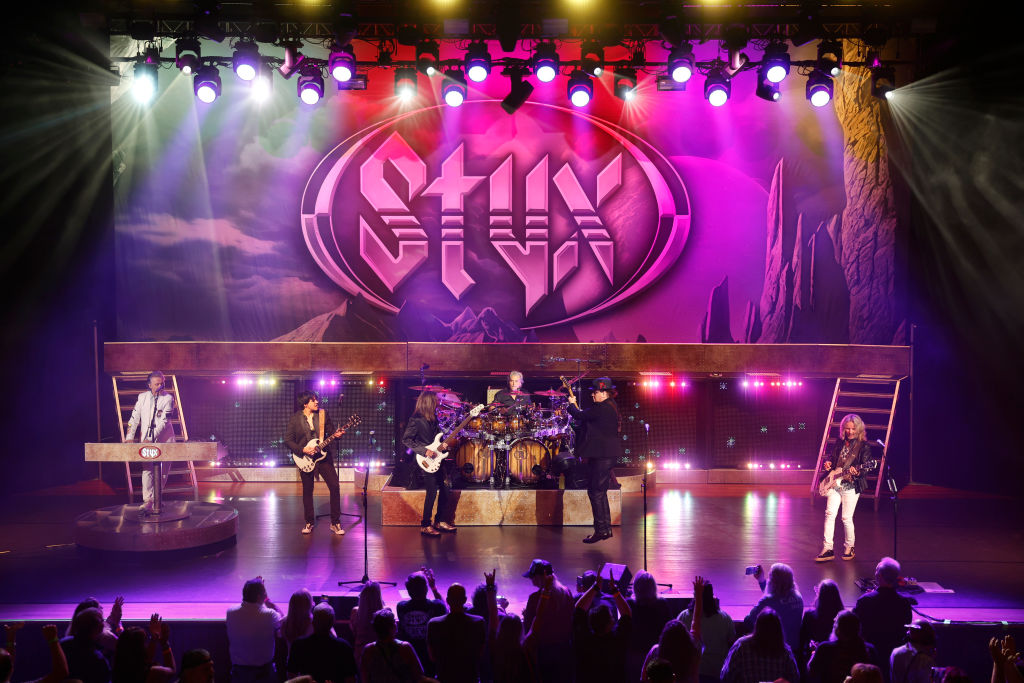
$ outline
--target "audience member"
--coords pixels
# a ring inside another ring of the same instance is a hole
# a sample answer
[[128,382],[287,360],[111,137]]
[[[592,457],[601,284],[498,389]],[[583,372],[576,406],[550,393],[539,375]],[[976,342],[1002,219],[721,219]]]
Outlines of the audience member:
[[830,639],[835,622],[835,617],[843,610],[843,606],[838,586],[834,581],[827,579],[820,582],[815,588],[815,597],[814,606],[805,612],[801,623],[798,649],[794,653],[797,659],[801,672],[806,673],[807,665],[814,647],[819,643]]
[[[42,635],[48,645],[51,663],[49,672],[44,677],[32,683],[60,683],[68,679],[69,675],[68,663],[61,645],[56,625],[50,624],[42,626]],[[16,657],[16,642],[17,632],[25,626],[24,621],[4,625],[4,640],[7,649],[0,648],[0,683],[9,683],[13,677]]]
[[1022,670],[1022,664],[1024,664],[1020,654],[1016,649],[1015,641],[1012,635],[1007,635],[1001,640],[997,638],[992,638],[989,643],[989,649],[993,662],[993,666],[990,681],[992,683],[1024,683],[1024,676]]
[[83,683],[109,683],[111,674],[109,662],[102,652],[100,640],[104,627],[103,615],[99,608],[91,607],[79,611],[74,617],[71,628],[73,634],[62,639],[60,643],[67,660],[70,678],[79,680]]
[[397,623],[394,615],[389,608],[383,608],[373,615],[372,625],[377,639],[365,647],[362,660],[361,679],[362,683],[413,683],[421,680],[424,675],[422,666],[414,648],[409,643],[396,639]]
[[[702,593],[702,605],[700,623],[700,632],[703,649],[700,660],[699,676],[701,683],[717,683],[726,657],[736,638],[735,624],[730,616],[720,609],[718,598],[714,595],[712,583],[705,583]],[[679,614],[678,619],[688,629],[692,628],[693,610],[692,606]]]
[[181,662],[179,683],[214,683],[215,672],[214,663],[210,652],[204,649],[193,649],[185,652]]
[[947,666],[942,669],[942,674],[940,679],[940,683],[971,683],[970,679],[964,670],[955,666]]
[[370,581],[364,585],[360,591],[357,606],[352,608],[350,615],[350,624],[353,635],[353,645],[357,666],[360,662],[362,650],[370,642],[375,641],[376,635],[372,626],[373,615],[384,607],[381,593],[380,584],[374,581]]
[[281,634],[287,643],[289,648],[294,641],[313,634],[312,617],[314,603],[312,595],[309,590],[304,588],[293,593],[289,600],[288,610],[281,627]]
[[[885,556],[876,566],[875,577],[877,588],[862,595],[857,601],[853,610],[861,620],[861,629],[864,639],[873,644],[881,653],[890,653],[901,644],[906,630],[906,624],[912,623],[912,606],[917,601],[900,595],[896,590],[899,581],[900,565],[896,560]],[[880,664],[884,679],[888,680],[889,657],[884,655]]]
[[573,642],[576,659],[576,676],[578,681],[620,683],[626,681],[626,657],[632,629],[632,618],[631,609],[609,573],[609,582],[614,591],[612,595],[619,614],[617,623],[613,618],[610,608],[604,603],[593,605],[599,592],[599,581],[592,584],[576,603],[573,618]]
[[844,683],[883,683],[883,677],[880,668],[872,664],[858,663],[853,666],[849,675],[846,679]]
[[776,563],[771,566],[766,582],[763,570],[759,564],[753,576],[758,582],[764,594],[746,618],[744,623],[748,629],[753,626],[756,618],[763,609],[770,607],[775,611],[781,622],[785,639],[790,649],[794,653],[799,650],[799,638],[801,621],[803,614],[803,601],[795,581],[792,569],[787,564]]
[[[430,659],[427,646],[427,624],[431,619],[446,614],[447,610],[436,587],[434,575],[430,569],[422,566],[421,571],[409,575],[405,584],[410,599],[399,602],[397,606],[398,624],[397,637],[408,642],[414,648],[426,675],[432,676],[436,672]],[[427,599],[428,587],[435,599]]]
[[[670,663],[676,680],[687,683],[697,683],[700,669],[702,640],[702,619],[691,620],[689,631],[679,620],[670,620],[663,629],[658,641],[650,650],[641,669],[642,676],[646,674],[648,662],[657,659],[664,659]],[[693,583],[694,594],[693,609],[695,613],[703,613],[704,586],[707,585],[703,577],[697,576]]]
[[275,641],[284,617],[280,610],[268,597],[262,577],[258,576],[244,583],[242,604],[228,609],[226,617],[226,628],[229,644],[232,683],[277,683],[276,668],[274,663]]
[[[124,600],[123,596],[117,596],[110,611],[104,622],[104,629],[98,640],[103,651],[108,660],[113,660],[118,635],[122,630],[120,622],[122,617],[122,611]],[[74,610],[72,617],[64,636],[74,635],[74,616],[84,609],[91,608],[99,609],[102,615],[102,606],[96,598],[89,597],[79,603]]]
[[891,680],[895,683],[931,683],[932,669],[935,665],[936,641],[934,629],[928,621],[923,619],[919,619],[908,625],[907,630],[908,642],[892,651],[889,659]]
[[437,677],[442,683],[476,683],[479,679],[479,663],[483,652],[486,636],[484,620],[480,617],[466,613],[466,591],[462,585],[455,583],[449,587],[446,598],[449,610],[448,614],[431,619],[428,623],[428,648],[429,654],[436,667]]
[[878,659],[875,648],[861,637],[860,622],[856,614],[849,610],[843,610],[835,618],[834,630],[829,640],[819,643],[815,649],[808,663],[808,680],[812,683],[843,683],[855,663],[875,663]]
[[[523,625],[527,632],[527,639],[535,653],[538,678],[544,683],[562,683],[573,680],[574,660],[571,654],[572,622],[575,605],[572,592],[559,581],[550,562],[535,558],[523,576],[529,579],[538,590],[529,595],[523,614]],[[537,619],[542,603],[544,615],[542,620]]]
[[324,602],[314,606],[312,621],[313,634],[296,640],[291,646],[286,667],[289,678],[299,675],[308,675],[318,683],[354,683],[357,679],[357,670],[352,646],[346,641],[332,634],[332,630],[336,621],[334,611],[329,603]]
[[[151,617],[149,634],[140,627],[128,627],[118,639],[111,677],[112,683],[167,683],[173,679],[175,662],[169,643],[169,627],[161,621],[159,615],[155,614]],[[158,648],[160,652],[162,665],[154,664]]]
[[489,662],[493,683],[535,683],[536,679],[533,664],[525,648],[522,622],[518,615],[502,613],[499,609],[495,571],[485,574],[484,589],[488,604],[487,649],[489,653]]
[[633,579],[634,597],[627,600],[631,610],[633,624],[627,654],[627,680],[636,681],[638,675],[642,674],[642,667],[649,651],[657,642],[665,625],[674,616],[667,600],[658,596],[656,580],[652,574],[646,571],[639,571]]
[[763,607],[757,615],[752,633],[737,640],[728,654],[721,673],[722,683],[756,683],[781,679],[793,683],[799,679],[798,669],[792,652],[785,639],[782,622],[772,607]]
[[603,591],[597,572],[593,570],[586,570],[577,580],[577,591],[573,595],[573,604],[575,605],[586,591],[592,586],[598,583],[598,593],[594,600],[593,607],[602,604],[606,604],[612,613],[613,619],[617,621],[618,617],[618,611],[615,600],[611,594],[607,594]]
[[647,663],[643,673],[643,679],[652,683],[675,683],[676,679],[672,666],[667,660],[661,659],[657,659]]

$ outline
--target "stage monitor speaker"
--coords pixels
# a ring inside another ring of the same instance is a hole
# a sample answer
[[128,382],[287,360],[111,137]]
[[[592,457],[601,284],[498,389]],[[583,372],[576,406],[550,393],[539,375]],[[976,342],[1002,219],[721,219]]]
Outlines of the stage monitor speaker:
[[[606,593],[613,593],[615,586],[625,596],[629,597],[631,590],[631,584],[633,575],[629,568],[624,564],[606,562],[601,568],[599,574],[602,584],[602,591]],[[611,579],[609,582],[609,572],[611,572]]]

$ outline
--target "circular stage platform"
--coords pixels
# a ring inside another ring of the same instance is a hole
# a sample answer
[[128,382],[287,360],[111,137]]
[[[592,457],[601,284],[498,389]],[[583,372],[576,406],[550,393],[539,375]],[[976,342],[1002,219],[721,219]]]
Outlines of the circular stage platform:
[[138,552],[177,550],[199,547],[231,539],[237,533],[238,511],[228,506],[196,501],[165,501],[162,506],[165,515],[174,517],[173,521],[149,522],[140,521],[139,505],[120,505],[103,508],[80,515],[75,521],[74,540],[79,546],[100,550]]

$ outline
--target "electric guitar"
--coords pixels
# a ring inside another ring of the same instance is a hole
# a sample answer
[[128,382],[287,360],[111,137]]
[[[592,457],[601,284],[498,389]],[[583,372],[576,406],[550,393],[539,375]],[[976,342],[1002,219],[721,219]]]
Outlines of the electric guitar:
[[571,400],[576,398],[572,389],[571,383],[565,376],[560,376],[559,378],[562,384],[566,389],[568,393],[568,398]]
[[340,428],[340,432],[325,438],[322,441],[318,438],[311,439],[306,445],[306,447],[313,447],[316,449],[312,455],[308,455],[304,453],[301,455],[292,454],[293,460],[298,468],[302,471],[308,473],[313,471],[318,463],[328,455],[326,449],[335,439],[339,437],[351,428],[361,422],[361,418],[357,415],[352,415],[344,425]]
[[[850,470],[853,466],[845,468],[836,468],[832,470],[823,478],[819,484],[818,491],[819,495],[825,497],[838,481],[850,475]],[[873,459],[865,461],[857,466],[858,472],[870,472],[877,468],[879,464],[878,460]]]
[[[443,460],[448,456],[458,434],[470,420],[478,416],[484,407],[482,403],[471,409],[463,421],[449,433],[448,437],[444,437],[443,432],[436,435],[432,443],[426,446],[425,455],[416,455],[416,461],[420,468],[429,473],[437,472]],[[443,444],[445,451],[439,450]]]

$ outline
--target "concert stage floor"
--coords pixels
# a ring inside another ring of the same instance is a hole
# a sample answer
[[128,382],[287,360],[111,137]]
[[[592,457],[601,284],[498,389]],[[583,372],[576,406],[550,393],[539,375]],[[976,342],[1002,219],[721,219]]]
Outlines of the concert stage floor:
[[[125,595],[125,619],[143,619],[156,610],[169,619],[221,619],[227,606],[239,602],[243,580],[262,574],[273,599],[285,606],[291,592],[305,586],[315,594],[350,594],[336,582],[362,577],[362,529],[356,517],[344,517],[345,537],[332,537],[323,518],[311,537],[303,537],[300,484],[203,484],[201,499],[236,507],[240,517],[236,543],[200,552],[138,556],[106,554],[78,549],[72,542],[72,519],[87,510],[124,502],[99,481],[7,498],[0,506],[4,521],[0,553],[0,619],[66,620],[75,602],[91,594],[108,606],[116,595]],[[689,597],[691,579],[697,572],[710,578],[726,612],[741,618],[758,597],[757,584],[743,573],[745,565],[783,561],[792,565],[806,601],[813,599],[813,584],[824,578],[836,579],[848,606],[859,596],[854,580],[871,575],[877,559],[893,552],[893,516],[890,502],[882,501],[876,513],[870,500],[862,502],[857,511],[857,557],[853,562],[814,563],[813,557],[820,549],[823,502],[810,503],[804,486],[703,485],[690,487],[661,485],[649,492],[648,565],[659,582],[674,584],[667,596]],[[898,556],[907,575],[939,584],[950,592],[918,594],[920,612],[939,619],[1024,621],[1024,543],[1021,538],[1019,501],[913,486],[904,491],[900,504]],[[643,567],[642,494],[623,494],[623,523],[613,539],[591,546],[581,544],[586,527],[462,527],[457,534],[427,539],[414,527],[381,527],[381,496],[371,494],[369,504],[370,578],[402,582],[408,573],[424,564],[433,568],[442,591],[453,580],[473,587],[487,570],[497,567],[500,590],[519,609],[533,587],[520,576],[534,556],[551,560],[564,583],[572,585],[575,575],[608,562],[624,562],[635,572]],[[349,484],[342,484],[343,511],[360,513],[360,494]],[[325,489],[318,483],[318,510],[327,511]],[[386,604],[400,600],[398,589],[384,589]]]

